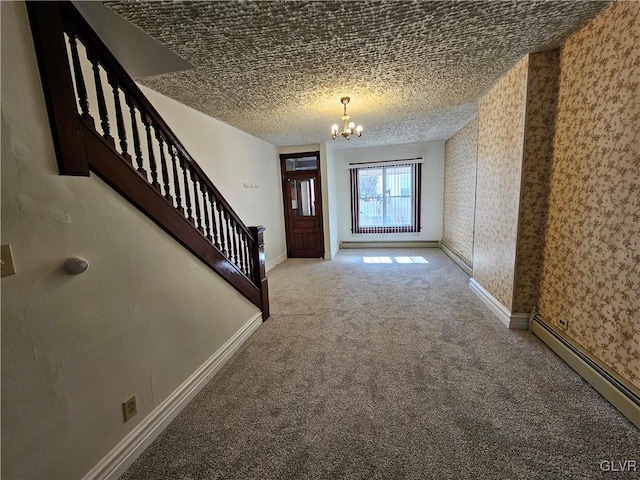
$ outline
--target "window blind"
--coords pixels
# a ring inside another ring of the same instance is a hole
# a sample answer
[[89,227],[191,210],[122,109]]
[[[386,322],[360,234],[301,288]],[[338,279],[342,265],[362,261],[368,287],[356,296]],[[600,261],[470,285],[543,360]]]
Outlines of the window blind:
[[380,162],[356,163],[350,164],[351,198],[351,209],[352,233],[359,234],[403,233],[420,231],[420,206],[421,172],[422,157],[414,159],[398,160]]

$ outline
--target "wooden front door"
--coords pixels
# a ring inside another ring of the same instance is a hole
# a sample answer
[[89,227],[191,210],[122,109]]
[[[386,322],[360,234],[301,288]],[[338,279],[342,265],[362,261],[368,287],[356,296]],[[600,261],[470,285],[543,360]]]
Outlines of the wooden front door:
[[281,155],[282,167],[283,194],[287,245],[287,253],[289,258],[322,258],[324,254],[323,220],[319,164],[319,152]]

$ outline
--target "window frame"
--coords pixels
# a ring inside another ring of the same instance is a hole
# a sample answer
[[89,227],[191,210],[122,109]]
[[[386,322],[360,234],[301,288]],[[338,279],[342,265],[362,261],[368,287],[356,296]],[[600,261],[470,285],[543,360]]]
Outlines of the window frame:
[[[349,164],[350,176],[351,204],[351,230],[353,234],[378,234],[401,233],[419,233],[421,230],[421,192],[422,158],[406,160],[396,160],[379,162],[361,163],[355,163]],[[386,169],[389,168],[401,167],[402,166],[410,166],[412,175],[411,184],[412,190],[411,194],[412,202],[412,221],[411,225],[383,226],[362,226],[361,223],[359,201],[360,201],[359,190],[359,172],[364,170],[375,169],[382,169],[383,187],[382,195],[383,209],[383,213],[386,206],[387,193],[385,193],[384,184],[386,176]]]

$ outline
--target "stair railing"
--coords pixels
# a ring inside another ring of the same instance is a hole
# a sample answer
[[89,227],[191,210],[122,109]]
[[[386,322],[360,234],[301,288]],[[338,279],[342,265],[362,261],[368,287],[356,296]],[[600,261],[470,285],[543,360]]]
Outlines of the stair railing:
[[263,311],[263,320],[269,317],[268,288],[265,267],[263,227],[247,227],[241,220],[201,168],[190,155],[143,93],[72,4],[68,2],[27,2],[32,29],[58,162],[60,175],[88,176],[91,169]]

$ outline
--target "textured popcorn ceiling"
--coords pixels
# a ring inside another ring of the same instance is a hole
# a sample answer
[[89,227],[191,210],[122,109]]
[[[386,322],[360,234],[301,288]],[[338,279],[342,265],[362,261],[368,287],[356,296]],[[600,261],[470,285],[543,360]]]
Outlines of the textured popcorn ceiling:
[[[139,79],[146,86],[275,145],[282,146],[329,142],[337,149],[369,147],[447,139],[475,114],[479,97],[526,53],[554,48],[603,9],[609,2],[585,1],[354,1],[347,2],[325,1],[261,1],[175,2],[169,1],[103,2],[110,8],[194,65],[195,69]],[[351,96],[348,113],[366,128],[362,138],[331,140],[330,127],[342,116],[341,96]]]

